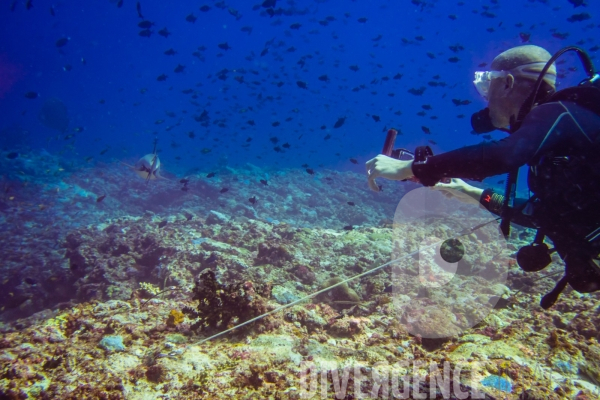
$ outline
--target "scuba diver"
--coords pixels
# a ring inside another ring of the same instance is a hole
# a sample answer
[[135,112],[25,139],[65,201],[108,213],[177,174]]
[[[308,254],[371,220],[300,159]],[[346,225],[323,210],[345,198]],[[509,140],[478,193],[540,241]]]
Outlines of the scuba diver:
[[[556,251],[565,263],[565,273],[551,292],[543,296],[540,305],[545,309],[551,307],[568,284],[578,292],[589,293],[600,289],[600,156],[600,77],[595,71],[589,56],[578,47],[567,47],[553,56],[541,47],[527,45],[512,48],[500,54],[493,60],[490,71],[476,72],[474,83],[478,91],[488,102],[488,107],[472,116],[471,121],[475,133],[486,133],[498,128],[510,134],[506,139],[466,147],[435,156],[427,145],[417,148],[413,159],[403,160],[381,154],[366,163],[369,187],[376,192],[380,189],[374,180],[380,177],[393,180],[413,179],[439,190],[456,189],[456,197],[465,196],[475,198],[485,207],[502,218],[500,228],[508,238],[511,222],[538,230],[533,243],[520,249],[517,255],[517,263],[524,271],[540,271],[551,263],[550,253]],[[575,51],[581,60],[588,77],[577,86],[555,92],[556,70],[553,62],[567,51]],[[456,178],[462,178],[480,181],[487,177],[507,173],[508,177],[504,195],[474,187]],[[518,168],[526,163],[529,167],[528,180],[530,195],[529,199],[515,199]],[[555,247],[551,250],[543,241],[547,236]],[[448,184],[439,182],[452,177]]]

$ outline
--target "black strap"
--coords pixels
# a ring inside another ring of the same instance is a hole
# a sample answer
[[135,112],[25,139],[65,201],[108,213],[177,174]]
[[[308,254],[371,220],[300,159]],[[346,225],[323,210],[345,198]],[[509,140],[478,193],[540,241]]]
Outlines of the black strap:
[[567,276],[563,276],[552,291],[543,296],[540,305],[543,309],[548,309],[554,305],[558,299],[558,298],[562,292],[566,287],[568,283],[568,279]]
[[505,195],[501,214],[502,220],[500,226],[501,231],[506,238],[508,238],[510,231],[510,225],[512,217],[513,210],[512,206],[516,195],[516,187],[518,175],[518,168],[508,173],[505,189]]

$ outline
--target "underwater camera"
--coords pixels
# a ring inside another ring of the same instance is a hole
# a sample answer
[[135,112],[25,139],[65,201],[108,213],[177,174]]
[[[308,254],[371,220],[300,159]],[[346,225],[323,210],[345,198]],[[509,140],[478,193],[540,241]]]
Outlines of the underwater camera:
[[[416,163],[421,163],[426,162],[427,158],[433,156],[433,152],[429,146],[421,146],[417,147],[414,153],[406,149],[402,148],[394,149],[395,142],[398,132],[398,131],[392,128],[388,130],[385,142],[382,150],[382,154],[395,159],[404,161],[408,161],[412,160]],[[419,181],[416,176],[402,181],[420,182]],[[440,181],[443,183],[450,183],[451,179],[449,178],[444,178]]]

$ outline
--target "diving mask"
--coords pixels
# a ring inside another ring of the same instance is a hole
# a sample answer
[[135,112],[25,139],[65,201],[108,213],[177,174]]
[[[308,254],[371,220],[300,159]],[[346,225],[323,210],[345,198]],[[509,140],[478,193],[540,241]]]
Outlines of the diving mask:
[[[537,80],[541,71],[547,63],[545,62],[536,62],[532,63],[528,63],[506,71],[475,71],[475,78],[473,82],[478,92],[485,100],[489,100],[488,98],[490,85],[492,80],[498,78],[504,78],[510,74],[516,77],[525,77],[533,80]],[[543,79],[553,87],[555,86],[556,78],[555,68],[551,67],[545,75]]]

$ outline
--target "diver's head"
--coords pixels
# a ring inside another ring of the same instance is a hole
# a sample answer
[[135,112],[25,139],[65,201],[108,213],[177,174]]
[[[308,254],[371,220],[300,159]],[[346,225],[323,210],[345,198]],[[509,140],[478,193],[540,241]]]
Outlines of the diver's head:
[[[491,65],[491,71],[475,72],[475,85],[480,94],[488,101],[489,114],[492,124],[497,128],[507,128],[510,124],[511,116],[516,117],[522,104],[532,91],[539,74],[551,56],[549,52],[539,46],[531,45],[524,45],[509,49],[496,56]],[[539,92],[541,94],[554,92],[556,77],[556,69],[553,64],[547,72]]]

